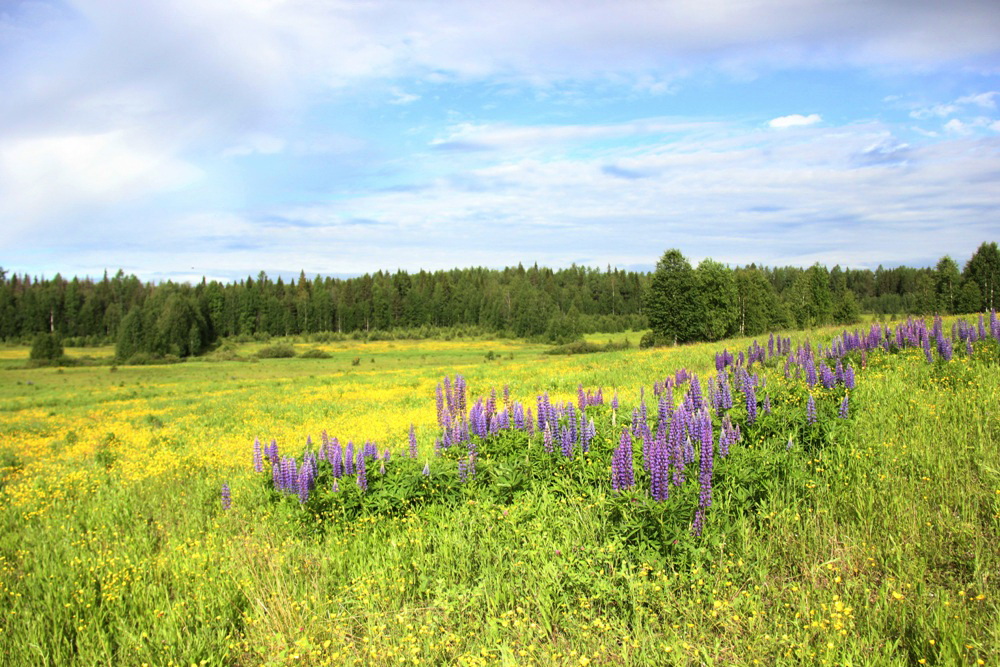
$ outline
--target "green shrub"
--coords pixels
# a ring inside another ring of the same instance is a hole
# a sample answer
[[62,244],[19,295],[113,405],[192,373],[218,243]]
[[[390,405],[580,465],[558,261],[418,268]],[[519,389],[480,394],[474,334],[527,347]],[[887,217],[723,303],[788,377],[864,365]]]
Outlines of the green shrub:
[[296,356],[294,348],[290,343],[277,343],[260,349],[257,353],[257,357],[262,359],[279,358],[291,358]]
[[639,345],[640,349],[646,349],[658,346],[662,344],[661,340],[651,331],[649,331],[642,336]]
[[303,358],[314,359],[328,359],[332,356],[327,352],[318,348],[312,348],[299,355]]
[[29,357],[33,361],[38,361],[55,362],[61,360],[64,354],[63,345],[58,335],[53,333],[39,333],[33,340]]

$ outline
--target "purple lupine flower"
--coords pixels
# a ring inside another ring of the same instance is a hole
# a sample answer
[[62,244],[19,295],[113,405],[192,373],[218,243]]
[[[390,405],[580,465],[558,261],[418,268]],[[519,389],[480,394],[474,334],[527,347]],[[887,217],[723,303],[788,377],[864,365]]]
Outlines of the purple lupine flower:
[[617,391],[616,389],[610,404],[613,411],[617,411],[619,407],[619,401]]
[[262,473],[263,471],[263,465],[262,450],[259,438],[255,438],[253,449],[253,463],[255,472]]
[[838,414],[840,419],[848,419],[849,401],[849,395],[846,393],[840,405]]
[[363,455],[363,451],[359,451],[359,455],[356,470],[356,478],[358,487],[362,492],[366,492],[368,489],[368,481],[366,467],[366,461]]
[[228,483],[223,483],[221,489],[221,505],[223,510],[228,511],[231,507],[231,495],[230,488]]
[[298,489],[298,473],[297,464],[294,457],[288,456],[282,458],[281,466],[282,482],[282,489],[289,494],[297,493]]
[[353,441],[349,440],[344,453],[344,466],[343,475],[350,475],[354,474],[354,445]]
[[578,384],[577,393],[577,402],[578,408],[581,412],[584,411],[587,406],[587,397],[582,384]]
[[938,352],[942,359],[946,362],[950,361],[953,355],[952,340],[945,338],[943,338],[938,341]]
[[712,481],[714,466],[713,449],[714,441],[710,421],[706,428],[702,429],[702,435],[699,463],[699,482],[700,490],[698,507],[692,527],[692,531],[695,536],[701,536],[704,525],[705,515],[712,503]]
[[648,463],[650,475],[650,493],[654,500],[663,501],[669,497],[669,458],[665,436],[661,430],[658,436],[650,445],[648,449]]
[[544,430],[547,422],[546,415],[546,411],[544,407],[548,402],[548,396],[546,391],[546,393],[536,398],[537,404],[537,422],[539,430]]
[[337,477],[332,480],[331,490],[333,493],[337,493],[340,489]]
[[344,463],[343,452],[338,442],[327,449],[327,458],[330,462],[332,467],[332,471],[334,478],[338,478],[344,475]]
[[409,431],[409,457],[415,459],[417,456],[417,442],[414,425],[411,423]]
[[851,390],[855,388],[855,372],[853,366],[849,364],[844,370],[844,375],[843,380],[845,388]]
[[386,447],[383,453],[382,457],[382,461],[386,463],[390,461],[391,457],[391,453],[390,448]]
[[303,465],[299,472],[297,486],[297,493],[300,503],[303,504],[308,501],[312,479],[310,473],[310,469],[307,465]]
[[581,449],[583,453],[588,453],[590,443],[596,434],[596,430],[593,419],[590,419],[588,424],[584,425],[581,431]]
[[824,388],[829,389],[834,388],[836,381],[836,377],[826,363],[822,362],[819,365],[821,383]]
[[724,372],[719,379],[718,377],[720,393],[719,406],[722,410],[731,409],[733,404],[728,372]]
[[671,418],[673,411],[673,406],[670,400],[667,396],[661,396],[658,403],[657,420],[657,430],[665,429]]
[[735,443],[734,437],[736,433],[733,428],[729,415],[726,415],[723,420],[719,438],[719,450],[720,456],[724,457],[728,455],[730,446]]
[[969,357],[973,356],[974,352],[972,341],[971,337],[966,339],[966,352]]
[[685,480],[683,471],[686,464],[684,452],[684,439],[685,423],[687,414],[682,406],[681,410],[674,414],[669,426],[668,441],[668,455],[670,459],[670,465],[673,471],[673,482],[675,486],[679,486],[683,484]]
[[455,408],[454,412],[460,415],[465,414],[467,401],[466,396],[466,382],[464,377],[460,375],[456,375],[453,389],[455,396]]
[[572,432],[570,428],[563,428],[561,434],[561,451],[563,455],[568,458],[573,458],[573,449],[574,441],[572,436]]
[[817,381],[817,374],[814,360],[812,358],[808,358],[805,362],[806,382],[810,388],[814,387]]
[[623,429],[619,446],[615,451],[612,458],[612,486],[614,490],[619,491],[633,487],[635,483],[633,465],[633,454],[631,437],[627,429]]
[[545,424],[543,432],[543,446],[547,453],[554,453],[554,436],[551,427],[547,424]]
[[692,400],[692,406],[695,411],[700,411],[704,404],[702,393],[697,374],[692,374],[690,378],[690,384],[688,392]]
[[755,390],[752,382],[747,382],[744,388],[748,418],[747,425],[751,425],[756,421],[757,415],[757,402]]
[[930,345],[930,341],[929,337],[923,337],[923,347],[927,363],[933,363],[933,358]]
[[278,446],[276,440],[272,439],[270,445],[264,449],[265,459],[272,465],[279,463]]
[[815,401],[811,393],[808,397],[806,414],[807,412],[807,422],[811,424],[816,423],[817,419],[817,413]]
[[272,483],[274,488],[279,491],[283,491],[283,477],[281,465],[277,464],[271,466],[272,478]]
[[429,461],[424,463],[426,464],[425,465],[422,471],[422,475],[426,477],[430,476],[430,472]]
[[763,402],[763,410],[765,414],[771,414],[771,403],[769,393],[765,393],[765,396]]
[[[445,426],[445,410],[444,391],[441,384],[438,384],[436,390],[436,405],[437,417],[439,425],[443,427]],[[447,382],[447,378],[445,378],[445,382]]]
[[577,427],[576,412],[574,406],[571,404],[567,404],[566,407],[567,429],[569,432],[569,437],[571,442],[575,442],[577,438]]

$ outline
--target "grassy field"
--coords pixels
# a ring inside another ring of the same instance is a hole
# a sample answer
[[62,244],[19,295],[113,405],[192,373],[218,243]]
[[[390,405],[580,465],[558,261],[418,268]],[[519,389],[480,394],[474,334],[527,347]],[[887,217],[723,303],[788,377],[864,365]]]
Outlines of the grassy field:
[[[809,386],[797,367],[785,377],[783,355],[758,362],[754,411],[734,387],[731,419],[743,432],[726,456],[716,450],[712,495],[700,536],[691,527],[703,501],[704,455],[694,457],[665,502],[649,498],[653,473],[643,467],[643,444],[634,442],[636,487],[613,491],[611,461],[624,431],[637,432],[633,411],[645,400],[655,423],[657,383],[672,378],[672,404],[680,406],[690,381],[677,381],[679,368],[698,375],[705,390],[719,351],[746,352],[751,339],[670,348],[562,356],[519,341],[411,341],[296,344],[297,352],[320,347],[330,358],[252,359],[262,345],[238,345],[232,361],[199,360],[165,366],[26,368],[27,348],[0,348],[0,662],[13,665],[232,664],[831,664],[1000,664],[1000,451],[1000,354],[995,340],[978,341],[970,357],[957,341],[953,359],[927,362],[920,347],[847,354],[842,361],[857,370],[856,388]],[[440,450],[436,388],[445,376],[467,382],[470,406],[493,390],[536,411],[542,392],[554,403],[577,401],[577,388],[603,389],[603,404],[585,408],[597,431],[588,451],[548,452],[542,432],[505,431],[475,438],[477,472],[462,481],[466,445]],[[308,502],[274,489],[268,461],[255,473],[252,443],[276,441],[284,456],[315,452],[325,433],[343,443],[372,441],[392,459],[367,461],[367,492],[350,475],[336,481],[324,466]],[[810,343],[829,345],[836,329],[809,332]],[[417,439],[417,458],[406,457],[411,423]],[[95,348],[68,352],[108,358],[112,350]],[[809,397],[819,406],[815,424],[806,417]],[[843,396],[850,397],[849,417],[837,416]],[[231,507],[223,507],[222,486],[230,489]],[[791,332],[794,350],[808,335]]]

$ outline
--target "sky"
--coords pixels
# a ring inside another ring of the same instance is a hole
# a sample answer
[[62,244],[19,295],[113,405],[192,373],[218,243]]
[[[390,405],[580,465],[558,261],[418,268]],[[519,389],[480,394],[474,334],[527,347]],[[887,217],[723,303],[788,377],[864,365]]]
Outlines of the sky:
[[264,272],[287,277],[483,266],[585,266],[651,270],[664,250],[677,247],[694,263],[709,257],[730,265],[931,266],[948,253],[962,266],[982,241],[1000,240],[1000,3],[995,0],[739,0],[655,1],[531,0],[479,1],[383,0],[0,0],[0,267],[35,276],[97,276],[120,269],[150,281],[234,280]]

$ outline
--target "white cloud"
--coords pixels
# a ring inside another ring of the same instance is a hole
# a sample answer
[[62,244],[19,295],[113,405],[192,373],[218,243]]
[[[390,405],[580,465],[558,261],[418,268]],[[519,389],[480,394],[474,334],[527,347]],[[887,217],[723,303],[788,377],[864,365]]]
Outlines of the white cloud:
[[390,101],[391,104],[404,105],[412,103],[421,99],[421,96],[416,94],[408,93],[398,88],[393,87],[390,91],[392,98]]
[[937,117],[947,117],[959,111],[959,107],[954,104],[941,104],[933,106],[917,109],[910,112],[910,117],[920,120]]
[[281,138],[261,133],[256,133],[246,137],[243,143],[229,147],[223,151],[223,156],[245,156],[253,154],[270,155],[277,154],[284,150],[286,146],[286,142]]
[[989,92],[966,96],[960,98],[956,100],[956,104],[967,105],[975,105],[992,110],[997,108],[995,99],[1000,93],[996,91]]
[[521,126],[513,125],[462,123],[452,126],[446,136],[432,141],[432,146],[447,148],[451,147],[466,148],[512,149],[548,145],[654,135],[667,135],[706,130],[719,124],[707,121],[692,121],[652,118],[609,124],[548,125]]
[[201,177],[201,171],[195,166],[172,157],[168,151],[142,142],[121,130],[95,134],[78,134],[14,140],[0,144],[0,216],[6,224],[5,242],[13,240],[8,236],[18,228],[25,229],[75,211],[77,207],[106,205],[123,201],[139,200],[150,195],[173,190],[190,184]]
[[821,116],[817,114],[802,115],[798,114],[793,114],[772,119],[768,124],[771,128],[782,129],[791,127],[812,125],[821,122]]

